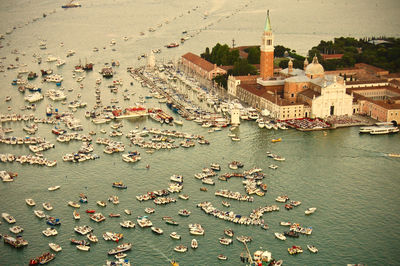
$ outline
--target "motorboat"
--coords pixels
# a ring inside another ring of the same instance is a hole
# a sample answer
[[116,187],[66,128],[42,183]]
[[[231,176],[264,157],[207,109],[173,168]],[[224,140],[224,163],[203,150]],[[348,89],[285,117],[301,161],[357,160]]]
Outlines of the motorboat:
[[132,213],[130,210],[126,209],[124,211],[127,215],[131,215]]
[[234,235],[234,233],[232,229],[225,229],[224,232],[224,234],[230,237],[233,237]]
[[307,208],[305,212],[306,215],[309,215],[313,213],[318,209],[314,207],[311,208]]
[[219,260],[227,260],[227,257],[221,254],[219,254],[218,257]]
[[159,235],[163,234],[163,230],[160,228],[156,227],[152,226],[154,227],[151,227],[151,230],[155,233]]
[[77,245],[77,247],[76,245],[77,249],[84,251],[90,251],[90,246],[82,245]]
[[28,241],[27,241],[24,239],[19,235],[17,237],[13,237],[9,235],[3,234],[2,236],[4,240],[4,242],[14,247],[15,248],[20,248],[25,246],[28,245]]
[[70,240],[72,244],[79,245],[83,245],[90,246],[90,242],[89,242],[85,240],[79,240],[72,238]]
[[138,216],[137,222],[139,226],[143,228],[144,227],[152,227],[153,224],[152,223],[146,216],[140,216],[139,218]]
[[276,170],[278,167],[277,165],[272,164],[268,166],[270,169]]
[[229,202],[225,201],[222,201],[222,205],[226,207],[230,207],[231,206]]
[[68,205],[74,208],[80,208],[80,204],[76,203],[78,202],[68,201]]
[[315,246],[311,245],[307,245],[308,250],[313,253],[317,253],[318,251],[318,250]]
[[16,222],[15,218],[7,213],[2,213],[2,218],[10,224],[11,224]]
[[57,190],[62,186],[56,185],[58,186],[53,186],[48,188],[49,191],[53,191]]
[[281,240],[286,240],[286,237],[281,233],[274,233],[275,237]]
[[104,221],[106,219],[104,215],[100,213],[93,213],[95,214],[91,214],[89,215],[90,219],[94,221],[99,223],[100,222]]
[[132,244],[130,243],[124,243],[117,246],[117,247],[108,251],[108,255],[116,255],[116,254],[128,251],[132,248]]
[[126,254],[121,252],[113,256],[117,259],[122,259],[126,257],[128,255]]
[[36,204],[34,200],[30,198],[26,199],[25,200],[26,204],[30,206],[35,206],[35,204]]
[[189,199],[189,195],[185,194],[180,194],[178,197],[184,200],[188,200]]
[[62,224],[61,223],[60,219],[54,217],[48,216],[46,218],[46,223],[52,226],[58,225]]
[[178,226],[179,224],[179,223],[175,221],[171,218],[172,219],[166,219],[165,221],[166,223],[171,225]]
[[78,213],[75,209],[74,212],[71,214],[73,215],[75,220],[77,220],[81,219],[81,215],[79,213],[79,211]]
[[45,217],[45,213],[43,211],[39,210],[34,210],[34,213],[38,218],[42,218],[41,219]]
[[280,222],[280,225],[283,226],[291,226],[292,223],[290,222]]
[[96,212],[94,209],[88,209],[84,212],[92,214]]
[[96,243],[98,242],[98,239],[96,235],[94,235],[91,231],[90,233],[86,235],[89,241]]
[[176,232],[172,232],[170,235],[171,238],[179,240],[180,238],[181,240],[181,235],[180,235]]
[[219,238],[219,243],[223,245],[230,245],[232,243],[232,239],[230,238],[223,237]]
[[49,247],[54,251],[56,252],[60,252],[62,249],[63,248],[59,245],[55,243],[49,243]]
[[44,252],[41,256],[34,258],[36,259],[32,259],[29,261],[29,265],[35,265],[39,264],[41,265],[45,264],[49,262],[55,258],[55,254],[47,252],[45,254]]
[[112,187],[116,188],[125,189],[128,187],[125,185],[120,181],[121,182],[113,182]]
[[280,138],[275,138],[277,139],[272,139],[271,142],[273,143],[280,142],[283,140]]
[[42,205],[44,209],[48,210],[49,211],[53,209],[52,204],[51,206],[50,202],[44,202]]
[[155,212],[155,209],[153,208],[145,208],[145,210],[144,210],[147,214],[151,214]]
[[197,249],[198,247],[198,241],[196,239],[192,239],[191,244],[191,248],[193,249]]
[[17,234],[21,233],[24,229],[20,226],[16,225],[17,226],[14,226],[8,229],[12,232],[12,233]]
[[135,226],[135,225],[132,221],[128,220],[126,221],[124,221],[120,223],[121,226],[125,228],[134,228]]
[[97,205],[102,206],[100,207],[104,207],[108,204],[106,202],[102,201],[97,201],[97,203],[96,201]]
[[303,251],[303,249],[299,246],[293,246],[289,248],[288,247],[288,251],[290,255],[299,254],[297,253],[302,253]]
[[109,217],[120,217],[120,214],[116,213],[111,213],[110,212]]
[[46,237],[53,236],[57,235],[58,233],[56,229],[54,228],[50,228],[50,227],[42,231],[42,232]]
[[89,226],[85,225],[81,226],[76,226],[74,227],[74,231],[82,235],[85,235],[93,231],[93,228]]
[[182,245],[179,245],[175,247],[174,250],[174,251],[182,253],[186,252],[188,248],[186,246]]
[[178,214],[181,216],[188,217],[191,213],[191,212],[185,209],[180,209],[182,210],[179,210]]

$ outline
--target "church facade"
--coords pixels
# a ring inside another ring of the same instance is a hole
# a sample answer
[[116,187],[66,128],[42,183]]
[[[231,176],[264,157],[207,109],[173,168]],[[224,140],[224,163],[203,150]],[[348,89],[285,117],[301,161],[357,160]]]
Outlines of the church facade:
[[282,70],[278,73],[274,73],[273,63],[274,55],[274,39],[268,11],[261,43],[260,72],[260,76],[228,76],[228,93],[247,103],[255,108],[262,109],[267,109],[274,118],[282,120],[288,119],[309,117],[314,118],[318,117],[323,118],[330,116],[352,115],[353,111],[353,96],[346,93],[345,81],[340,76],[332,75],[326,75],[323,67],[315,56],[310,64],[305,60],[304,65],[304,69],[294,69],[292,61],[289,61],[288,68]]

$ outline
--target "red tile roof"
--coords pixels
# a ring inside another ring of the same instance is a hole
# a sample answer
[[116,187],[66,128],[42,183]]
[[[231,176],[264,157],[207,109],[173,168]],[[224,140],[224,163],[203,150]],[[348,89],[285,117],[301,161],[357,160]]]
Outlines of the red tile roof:
[[299,103],[292,103],[289,101],[280,97],[279,93],[283,92],[283,85],[267,86],[260,86],[262,85],[251,83],[253,84],[246,84],[240,85],[240,87],[249,92],[255,95],[263,98],[280,106],[299,105]]
[[182,56],[182,57],[203,69],[209,72],[214,69],[214,64],[213,64],[202,58],[194,54],[189,52]]
[[340,59],[342,58],[344,54],[321,54],[321,55],[324,61],[325,60],[336,59]]

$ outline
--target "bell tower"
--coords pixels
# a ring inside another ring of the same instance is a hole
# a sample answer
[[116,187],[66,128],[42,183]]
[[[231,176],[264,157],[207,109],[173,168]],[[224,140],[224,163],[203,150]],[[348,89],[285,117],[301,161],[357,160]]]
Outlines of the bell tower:
[[269,10],[268,10],[263,34],[262,37],[262,41],[260,49],[261,50],[260,67],[260,75],[262,80],[266,80],[271,77],[273,77],[274,61],[273,63],[274,57],[274,52],[273,37],[269,14]]

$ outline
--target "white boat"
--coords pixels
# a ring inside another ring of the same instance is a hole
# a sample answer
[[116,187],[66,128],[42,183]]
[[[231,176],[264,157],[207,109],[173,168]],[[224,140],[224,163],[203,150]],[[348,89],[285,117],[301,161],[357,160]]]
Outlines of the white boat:
[[57,235],[58,233],[56,229],[54,228],[52,228],[48,227],[48,228],[42,231],[42,232],[46,237],[53,236]]
[[127,209],[124,210],[124,211],[127,215],[131,215],[131,211]]
[[132,221],[128,220],[126,221],[124,221],[120,223],[121,226],[125,228],[134,228],[135,226],[135,225]]
[[191,244],[191,248],[195,249],[198,248],[198,241],[196,239],[192,239]]
[[183,245],[179,245],[177,246],[173,249],[177,252],[183,253],[187,251],[187,247]]
[[161,228],[155,227],[151,227],[151,230],[155,233],[159,235],[163,234],[163,230]]
[[106,202],[102,201],[97,201],[97,203],[96,201],[97,205],[102,206],[100,207],[104,207],[108,204]]
[[45,213],[43,211],[39,210],[34,210],[34,213],[38,218],[42,218],[41,219],[45,217]]
[[42,204],[43,208],[49,211],[53,209],[52,205],[48,202],[46,202]]
[[259,121],[258,124],[259,129],[260,128],[264,128],[265,126],[265,125],[264,121]]
[[88,234],[87,233],[87,238],[92,242],[97,243],[98,241],[97,235],[96,237],[92,232]]
[[49,246],[53,251],[58,252],[62,250],[61,246],[57,244],[53,243],[49,243]]
[[286,237],[281,233],[274,233],[275,237],[281,240],[286,240]]
[[58,189],[62,186],[60,186],[56,185],[58,186],[53,186],[48,188],[49,191],[53,191]]
[[15,218],[7,213],[2,213],[2,218],[10,224],[11,224],[16,222]]
[[77,249],[84,251],[89,251],[90,250],[90,246],[80,245],[75,246],[77,247]]
[[79,220],[80,219],[80,215],[75,209],[73,212],[73,216],[75,220]]
[[308,215],[312,214],[313,213],[318,209],[314,207],[306,209],[305,214]]
[[16,225],[17,226],[10,227],[9,230],[13,233],[17,234],[21,233],[24,229],[20,226]]
[[130,243],[124,243],[120,245],[119,245],[114,249],[112,249],[108,251],[108,255],[115,255],[119,253],[125,252],[131,249],[132,248],[132,244]]
[[128,255],[126,254],[121,252],[121,253],[116,254],[114,257],[117,259],[122,259],[126,257]]
[[381,135],[385,134],[396,133],[400,131],[400,129],[396,127],[379,127],[374,129],[369,132],[372,135]]
[[170,235],[171,238],[179,240],[180,238],[181,240],[181,235],[180,235],[176,232],[172,232]]
[[221,254],[219,254],[218,257],[219,260],[227,260],[227,257]]
[[74,208],[80,208],[80,204],[76,203],[78,202],[68,201],[68,205]]
[[308,250],[314,253],[317,253],[318,251],[318,250],[315,246],[311,245],[307,245]]
[[277,165],[272,164],[268,166],[270,169],[276,170],[278,167]]
[[33,199],[29,198],[30,199],[25,199],[27,205],[31,206],[35,206],[36,203],[35,202]]

